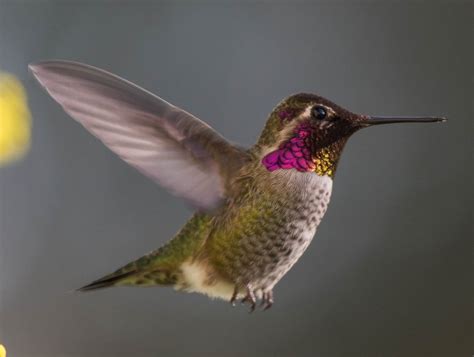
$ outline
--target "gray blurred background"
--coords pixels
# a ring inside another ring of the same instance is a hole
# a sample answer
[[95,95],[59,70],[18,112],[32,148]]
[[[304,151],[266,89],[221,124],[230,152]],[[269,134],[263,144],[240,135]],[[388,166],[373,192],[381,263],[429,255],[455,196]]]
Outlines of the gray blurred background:
[[[26,85],[34,118],[33,147],[25,161],[0,169],[0,340],[12,356],[466,356],[472,355],[472,177],[473,61],[472,2],[381,3],[377,2],[252,3],[186,2],[177,3],[8,1],[0,0],[0,69],[18,75]],[[177,293],[168,288],[114,289],[85,294],[70,292],[169,240],[191,214],[187,206],[125,164],[65,114],[55,102],[42,91],[27,72],[28,62],[51,58],[72,59],[99,66],[131,80],[205,120],[231,140],[251,146],[274,105],[289,94],[302,91],[317,92],[354,111],[368,114],[445,115],[451,120],[445,125],[398,125],[374,128],[357,133],[350,141],[340,163],[331,206],[309,250],[275,289],[276,305],[268,312],[249,315],[244,307],[234,308],[224,301],[212,301],[203,296]]]

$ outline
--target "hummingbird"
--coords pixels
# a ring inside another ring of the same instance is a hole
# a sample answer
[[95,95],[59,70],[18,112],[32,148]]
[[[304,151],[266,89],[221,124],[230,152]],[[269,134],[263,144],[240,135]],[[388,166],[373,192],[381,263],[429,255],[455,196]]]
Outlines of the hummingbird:
[[211,297],[249,304],[251,312],[259,302],[264,311],[273,305],[273,288],[300,258],[312,240],[329,204],[338,161],[349,137],[360,129],[382,124],[443,122],[447,119],[440,117],[382,117],[356,114],[316,94],[302,93],[292,95],[281,101],[271,112],[255,145],[247,149],[231,143],[200,119],[130,82],[106,71],[77,62],[54,60],[31,64],[29,68],[32,74],[65,111],[127,163],[194,207],[196,211],[176,235],[167,244],[77,290],[88,291],[110,287],[133,286],[170,286],[180,291],[201,293]]

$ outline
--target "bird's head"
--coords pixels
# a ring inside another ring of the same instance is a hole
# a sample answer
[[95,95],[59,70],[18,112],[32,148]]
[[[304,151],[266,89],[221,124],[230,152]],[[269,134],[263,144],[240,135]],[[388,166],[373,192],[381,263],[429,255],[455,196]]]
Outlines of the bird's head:
[[444,121],[444,118],[430,117],[378,117],[356,114],[351,112],[320,96],[313,94],[301,93],[289,97],[284,100],[273,110],[254,149],[261,154],[261,161],[268,171],[273,171],[281,169],[295,169],[303,172],[312,171],[320,175],[333,176],[340,156],[345,143],[352,134],[360,129],[374,125],[397,123],[429,122]]

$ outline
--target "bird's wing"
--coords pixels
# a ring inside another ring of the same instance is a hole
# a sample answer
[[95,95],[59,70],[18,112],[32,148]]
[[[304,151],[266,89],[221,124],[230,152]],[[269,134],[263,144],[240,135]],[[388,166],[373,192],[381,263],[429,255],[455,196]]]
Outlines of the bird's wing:
[[210,210],[216,208],[226,196],[226,177],[241,164],[245,157],[244,151],[231,144],[208,125],[192,115],[128,81],[105,71],[83,64],[66,61],[47,61],[28,66],[30,70],[45,89],[64,109],[70,115],[124,160],[144,174],[175,194],[187,200],[193,205],[203,210]]

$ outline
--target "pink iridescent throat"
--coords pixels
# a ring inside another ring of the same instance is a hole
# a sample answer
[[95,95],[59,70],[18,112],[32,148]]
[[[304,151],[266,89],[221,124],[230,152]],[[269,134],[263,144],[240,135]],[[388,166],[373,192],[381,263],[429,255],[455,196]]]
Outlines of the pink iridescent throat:
[[280,145],[278,149],[266,155],[262,160],[262,164],[266,167],[268,171],[274,171],[278,169],[295,169],[302,172],[315,171],[316,166],[311,157],[310,144],[311,127],[307,124],[302,124],[296,129],[295,136]]

